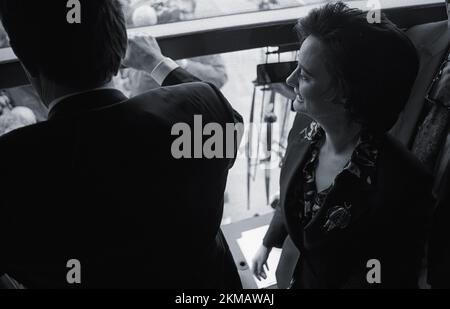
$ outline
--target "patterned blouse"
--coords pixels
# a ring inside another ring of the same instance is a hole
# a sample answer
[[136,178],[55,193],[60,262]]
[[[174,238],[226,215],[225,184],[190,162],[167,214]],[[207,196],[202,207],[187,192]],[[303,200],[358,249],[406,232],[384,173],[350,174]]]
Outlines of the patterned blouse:
[[[321,192],[317,192],[316,183],[316,170],[319,160],[320,149],[323,144],[325,137],[325,132],[318,123],[313,122],[310,127],[304,131],[305,138],[311,142],[311,147],[310,156],[299,176],[302,177],[303,186],[299,186],[302,192],[298,192],[299,201],[301,206],[299,212],[299,216],[305,225],[309,223],[319,211],[324,204],[327,196],[334,188],[334,183],[327,189]],[[374,180],[376,168],[376,163],[379,152],[375,144],[375,138],[371,135],[363,132],[350,160],[343,170],[336,178],[342,177],[346,174],[364,181],[370,185]]]

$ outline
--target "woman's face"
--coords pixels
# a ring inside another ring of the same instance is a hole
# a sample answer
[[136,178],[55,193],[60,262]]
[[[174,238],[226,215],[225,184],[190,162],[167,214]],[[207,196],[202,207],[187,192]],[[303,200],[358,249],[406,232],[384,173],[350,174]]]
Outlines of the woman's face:
[[328,71],[324,62],[325,56],[323,43],[313,36],[309,36],[303,43],[299,52],[298,65],[297,69],[288,77],[287,84],[292,87],[297,95],[294,104],[295,111],[305,114],[320,123],[337,117],[346,113],[342,104],[337,104],[333,101],[336,87],[334,87],[333,80]]

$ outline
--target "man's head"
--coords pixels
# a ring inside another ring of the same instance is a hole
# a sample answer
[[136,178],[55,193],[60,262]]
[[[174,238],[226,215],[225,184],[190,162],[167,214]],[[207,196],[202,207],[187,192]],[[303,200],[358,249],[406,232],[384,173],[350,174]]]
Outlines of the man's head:
[[[67,17],[72,8],[67,6],[67,1],[0,0],[0,17],[9,36],[11,46],[31,77],[33,83],[38,89],[43,80],[49,81],[69,89],[87,89],[102,86],[110,81],[113,76],[118,72],[122,60],[126,54],[127,42],[127,36],[126,27],[121,5],[118,0],[78,0],[81,4],[81,24],[69,23]],[[44,92],[42,88],[37,91]]]

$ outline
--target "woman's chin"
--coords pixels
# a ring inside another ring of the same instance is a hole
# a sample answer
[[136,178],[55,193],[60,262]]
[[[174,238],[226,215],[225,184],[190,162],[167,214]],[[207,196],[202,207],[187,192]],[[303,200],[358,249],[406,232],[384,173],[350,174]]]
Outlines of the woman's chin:
[[293,107],[296,112],[301,113],[305,113],[306,111],[306,109],[304,101],[296,100],[295,100],[293,104]]

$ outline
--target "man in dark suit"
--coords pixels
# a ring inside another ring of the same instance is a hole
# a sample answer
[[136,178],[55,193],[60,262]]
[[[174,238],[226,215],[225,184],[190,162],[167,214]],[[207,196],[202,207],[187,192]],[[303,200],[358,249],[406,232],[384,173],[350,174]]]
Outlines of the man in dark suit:
[[[450,178],[450,128],[449,124],[450,114],[448,110],[450,103],[450,89],[449,85],[450,73],[450,36],[449,23],[447,19],[442,21],[415,26],[408,30],[407,34],[417,48],[421,63],[419,73],[410,97],[402,116],[392,131],[392,135],[404,144],[428,166],[434,176],[433,193],[439,201],[435,209],[428,249],[428,282],[433,288],[450,287],[450,242],[448,238],[449,231],[447,221],[450,210],[449,192]],[[450,9],[449,1],[446,1],[447,13]],[[429,96],[432,100],[426,100],[425,96]],[[435,87],[430,87],[433,83]]]
[[410,98],[405,108],[398,121],[391,131],[391,134],[398,140],[410,149],[424,106],[426,102],[425,98],[428,89],[440,66],[448,51],[448,47],[450,43],[450,31],[447,25],[447,20],[415,26],[409,29],[406,33],[417,49],[420,60],[420,66],[418,76],[412,90]]
[[[450,33],[447,20],[440,22],[422,25],[412,28],[410,33],[416,44],[422,59],[422,75],[418,79],[416,89],[411,96],[409,109],[405,110],[405,121],[399,123],[401,130],[400,140],[406,143],[410,143],[412,151],[425,162],[430,162],[429,166],[434,175],[434,185],[433,192],[438,200],[434,213],[428,247],[428,282],[432,288],[450,288],[450,242],[448,238],[449,231],[447,221],[450,209],[449,191],[450,159],[450,114],[448,110],[450,103],[449,79],[450,75],[450,63],[444,64],[450,57]],[[438,77],[430,93],[425,92],[433,84],[431,78]],[[431,96],[431,103],[423,99],[427,94]]]
[[447,190],[441,192],[434,216],[430,241],[429,246],[429,261],[428,276],[429,282],[433,288],[442,289],[440,288],[450,289],[450,246],[449,235],[450,229],[447,221],[450,216],[450,167],[446,173],[444,183],[447,189]]
[[[149,71],[163,87],[129,100],[119,91],[108,88],[108,84],[117,72],[126,53],[127,35],[123,13],[117,0],[81,0],[81,24],[71,24],[66,19],[68,10],[65,1],[49,1],[1,0],[0,5],[1,19],[10,37],[12,47],[19,58],[43,102],[50,110],[48,121],[11,132],[0,139],[0,155],[4,164],[0,167],[2,194],[0,201],[0,241],[2,248],[0,255],[0,273],[30,288],[237,288],[241,286],[235,265],[220,229],[223,206],[223,197],[228,171],[234,158],[196,159],[175,159],[171,149],[176,138],[170,133],[175,124],[184,123],[192,128],[195,115],[201,115],[204,123],[218,123],[223,129],[227,123],[241,123],[241,118],[215,87],[199,81],[169,59],[163,57],[154,39],[139,37],[131,40],[125,64],[137,66]],[[143,57],[136,61],[137,54]]]

